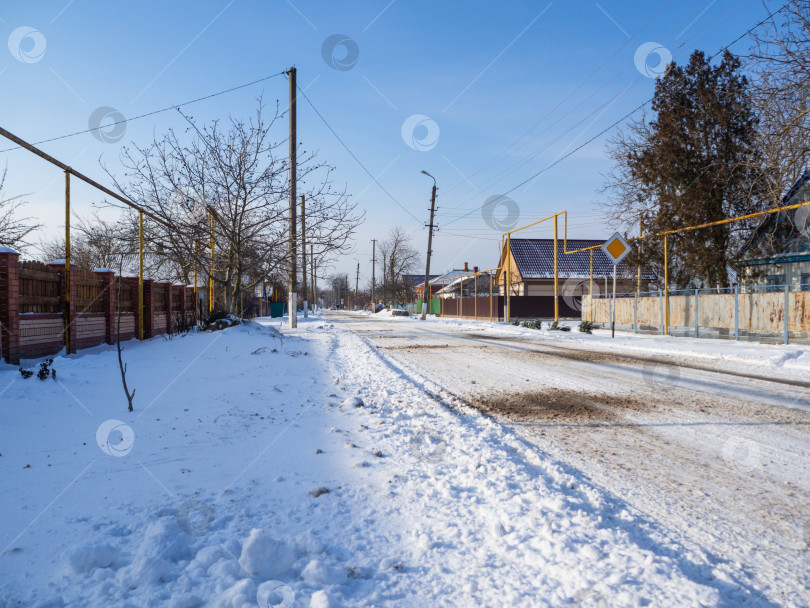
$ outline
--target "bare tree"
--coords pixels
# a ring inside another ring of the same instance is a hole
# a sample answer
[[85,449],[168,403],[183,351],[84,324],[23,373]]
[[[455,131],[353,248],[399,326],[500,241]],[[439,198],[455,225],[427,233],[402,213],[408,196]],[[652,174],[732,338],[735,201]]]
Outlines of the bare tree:
[[[223,295],[220,305],[229,312],[236,312],[243,292],[251,293],[266,277],[286,269],[288,261],[287,222],[287,160],[280,150],[285,142],[271,140],[271,133],[279,116],[278,109],[268,119],[261,98],[255,116],[247,120],[231,118],[224,127],[219,120],[202,126],[187,116],[189,141],[172,130],[144,147],[125,148],[121,159],[126,169],[126,182],[112,176],[121,193],[148,209],[168,225],[146,220],[145,239],[155,255],[156,271],[171,275],[170,279],[190,283],[195,261],[205,279],[212,278]],[[315,155],[302,150],[299,154],[298,174],[308,201],[308,241],[315,244],[320,255],[342,250],[361,219],[344,192],[331,190],[331,167],[315,161]],[[211,268],[209,242],[213,231],[215,258]],[[130,225],[137,221],[136,214],[130,214]]]
[[755,104],[759,119],[759,144],[762,151],[763,163],[761,178],[772,206],[778,206],[784,194],[810,164],[810,0],[794,0],[772,15],[770,19],[753,32],[754,46],[747,60],[747,67],[753,74]]
[[0,177],[0,246],[22,249],[28,245],[26,239],[33,231],[39,228],[39,224],[32,223],[31,218],[18,216],[20,209],[26,204],[21,195],[9,196],[4,195],[7,166]]
[[420,256],[411,243],[410,238],[401,227],[395,226],[390,230],[386,239],[380,241],[379,248],[382,281],[381,290],[383,299],[388,301],[405,302],[411,299],[411,287],[402,279],[403,275],[415,272],[419,268]]
[[[137,272],[138,255],[137,240],[137,233],[132,234],[131,226],[122,218],[118,220],[105,220],[95,214],[89,218],[77,217],[72,227],[71,244],[71,262],[79,268],[91,270],[101,268],[121,268],[128,273]],[[49,240],[40,242],[39,249],[45,259],[51,260],[65,258],[65,241],[63,236]]]

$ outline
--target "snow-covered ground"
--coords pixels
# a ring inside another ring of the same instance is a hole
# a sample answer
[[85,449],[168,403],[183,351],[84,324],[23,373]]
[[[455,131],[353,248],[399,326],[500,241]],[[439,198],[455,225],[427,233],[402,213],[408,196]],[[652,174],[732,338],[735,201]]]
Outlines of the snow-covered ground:
[[[56,379],[23,379],[17,369],[0,365],[0,464],[4,490],[0,499],[0,606],[170,606],[176,608],[282,606],[629,606],[805,606],[807,551],[801,534],[791,539],[790,560],[773,562],[794,584],[719,554],[679,528],[684,516],[636,507],[637,496],[616,494],[609,470],[584,470],[589,460],[572,461],[555,438],[545,443],[532,434],[536,429],[482,408],[471,396],[494,396],[494,386],[513,391],[519,375],[526,389],[553,386],[525,361],[484,356],[493,337],[518,354],[527,340],[589,353],[593,349],[673,354],[742,374],[747,370],[797,379],[774,390],[770,400],[801,417],[810,355],[799,347],[758,347],[641,337],[606,340],[603,336],[529,330],[493,324],[433,320],[421,325],[410,319],[340,313],[301,319],[297,331],[268,319],[222,331],[127,343],[128,384],[136,389],[134,413],[127,412],[115,351],[106,346],[55,359]],[[559,383],[588,392],[603,362],[585,361]],[[805,460],[775,466],[801,502],[808,494],[801,478]],[[791,449],[803,450],[807,422],[795,417],[769,434],[789,426]],[[711,384],[699,369],[681,368],[678,382]],[[647,378],[651,391],[676,391],[650,367]],[[736,391],[759,389],[741,375],[729,375]],[[441,351],[448,361],[432,378],[431,368]],[[593,365],[592,378],[582,378],[582,365]],[[433,349],[407,348],[430,339]],[[746,464],[733,449],[729,461]],[[580,443],[588,429],[574,428]],[[615,384],[631,383],[627,371]]]

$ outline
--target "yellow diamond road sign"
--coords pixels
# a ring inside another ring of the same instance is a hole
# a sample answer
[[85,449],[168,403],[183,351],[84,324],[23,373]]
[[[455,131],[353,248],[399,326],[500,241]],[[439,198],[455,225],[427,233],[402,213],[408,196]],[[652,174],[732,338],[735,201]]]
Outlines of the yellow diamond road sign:
[[601,247],[602,250],[614,265],[616,265],[630,253],[631,249],[629,244],[622,235],[617,232],[606,241]]

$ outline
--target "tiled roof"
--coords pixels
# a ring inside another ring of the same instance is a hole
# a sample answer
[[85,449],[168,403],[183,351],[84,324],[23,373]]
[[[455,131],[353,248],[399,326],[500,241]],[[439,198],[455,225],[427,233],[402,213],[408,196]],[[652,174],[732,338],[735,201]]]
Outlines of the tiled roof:
[[[554,277],[553,239],[511,239],[511,250],[521,276],[525,279],[545,279]],[[557,242],[558,248],[558,278],[588,278],[590,274],[590,253],[586,251],[566,255],[564,241],[560,238]],[[599,247],[593,250],[593,277],[613,276],[613,264]],[[566,244],[569,251],[602,244],[604,240],[569,239]],[[623,260],[617,268],[617,277],[630,278],[636,276],[636,268],[629,265]],[[642,271],[643,280],[656,280],[656,275],[649,271]]]

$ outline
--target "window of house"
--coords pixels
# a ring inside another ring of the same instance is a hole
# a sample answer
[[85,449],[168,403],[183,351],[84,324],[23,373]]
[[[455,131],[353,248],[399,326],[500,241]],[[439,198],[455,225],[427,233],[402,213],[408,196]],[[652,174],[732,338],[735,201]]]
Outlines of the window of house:
[[767,292],[778,292],[783,290],[785,283],[785,274],[779,274],[777,275],[769,275],[767,278]]

